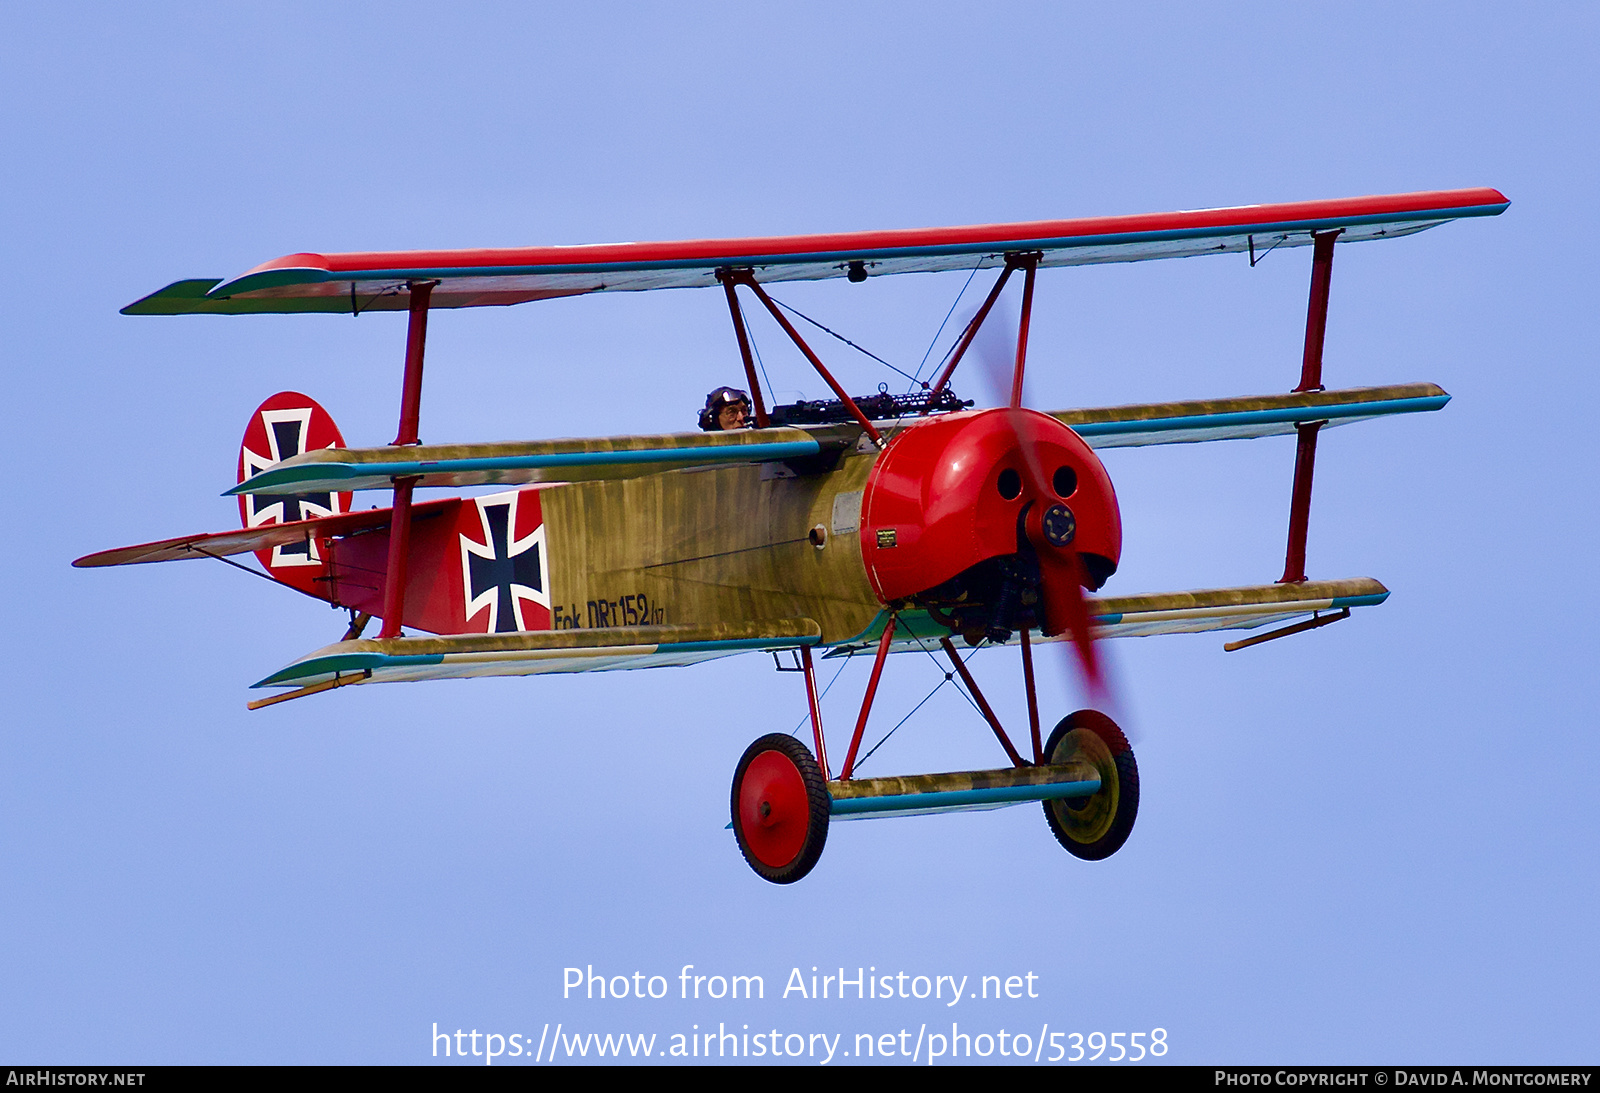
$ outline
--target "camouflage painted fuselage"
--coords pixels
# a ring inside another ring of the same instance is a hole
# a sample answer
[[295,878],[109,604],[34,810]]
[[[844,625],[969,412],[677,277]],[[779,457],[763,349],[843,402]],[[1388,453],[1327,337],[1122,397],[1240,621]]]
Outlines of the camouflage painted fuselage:
[[881,608],[867,578],[859,540],[860,497],[877,455],[850,453],[831,472],[796,474],[782,464],[742,465],[682,470],[633,479],[566,484],[539,490],[550,559],[550,625],[557,629],[813,618],[820,626],[824,645],[847,640],[866,631]]
[[[825,469],[772,463],[689,468],[631,478],[537,485],[488,495],[431,503],[413,523],[403,622],[410,629],[446,634],[744,623],[811,618],[820,626],[825,645],[848,640],[866,631],[881,608],[866,575],[859,539],[860,498],[878,453],[849,453]],[[327,568],[298,582],[305,591],[373,615],[381,612],[389,529],[381,527],[326,544]]]

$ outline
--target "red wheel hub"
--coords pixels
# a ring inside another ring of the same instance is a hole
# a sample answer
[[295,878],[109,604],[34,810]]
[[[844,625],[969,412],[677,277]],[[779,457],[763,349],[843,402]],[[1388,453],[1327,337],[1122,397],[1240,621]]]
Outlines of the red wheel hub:
[[766,751],[755,757],[746,767],[739,789],[739,807],[742,833],[749,849],[764,865],[779,869],[794,861],[804,847],[810,816],[810,807],[804,780],[794,762],[778,751]]

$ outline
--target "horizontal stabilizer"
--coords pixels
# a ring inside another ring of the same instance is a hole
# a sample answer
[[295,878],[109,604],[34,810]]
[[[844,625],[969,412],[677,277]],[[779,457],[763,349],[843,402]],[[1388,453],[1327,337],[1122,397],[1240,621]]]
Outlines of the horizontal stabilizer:
[[[75,560],[73,566],[83,568],[225,556],[290,545],[316,538],[345,536],[390,525],[391,509],[381,508],[352,512],[324,518],[272,524],[226,532],[197,534],[98,552]],[[413,505],[413,521],[424,519],[456,502],[447,499]]]
[[1051,416],[1073,428],[1093,448],[1185,443],[1294,434],[1298,424],[1323,420],[1329,427],[1391,415],[1432,411],[1442,408],[1451,398],[1442,388],[1428,382],[1401,385],[1221,399],[1051,412]]
[[254,686],[306,687],[350,676],[364,676],[364,682],[405,682],[435,679],[563,673],[685,665],[748,651],[783,650],[818,643],[821,627],[808,617],[756,623],[700,625],[690,624],[342,641],[297,660]]
[[1479,188],[1150,214],[966,226],[758,238],[436,251],[293,254],[267,262],[229,281],[180,280],[122,309],[124,314],[344,312],[408,309],[410,282],[433,281],[431,308],[505,305],[594,292],[715,286],[718,269],[749,268],[763,282],[961,270],[1002,265],[1008,253],[1039,252],[1044,267],[1232,253],[1261,254],[1276,248],[1309,245],[1314,233],[1341,231],[1340,243],[1403,236],[1458,218],[1499,215],[1510,203],[1498,190]]
[[315,450],[283,461],[245,480],[227,494],[279,495],[391,488],[396,477],[417,477],[419,486],[460,487],[640,477],[669,470],[724,464],[799,460],[845,451],[861,434],[860,426],[850,425],[514,442]]

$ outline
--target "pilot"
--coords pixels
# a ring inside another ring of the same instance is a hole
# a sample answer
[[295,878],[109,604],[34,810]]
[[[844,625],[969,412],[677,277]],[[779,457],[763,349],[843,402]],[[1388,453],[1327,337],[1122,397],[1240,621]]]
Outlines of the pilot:
[[744,391],[729,387],[720,387],[707,394],[706,403],[699,416],[699,427],[704,431],[726,431],[748,428],[750,424],[748,417],[750,409],[750,398]]

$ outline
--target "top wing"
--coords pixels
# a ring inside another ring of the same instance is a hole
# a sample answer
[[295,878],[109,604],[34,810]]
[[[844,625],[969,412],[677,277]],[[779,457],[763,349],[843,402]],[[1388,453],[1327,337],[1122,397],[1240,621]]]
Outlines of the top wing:
[[234,278],[181,280],[122,309],[124,314],[359,312],[371,310],[404,310],[409,306],[408,281],[435,280],[431,308],[506,305],[583,293],[711,286],[719,268],[752,267],[763,282],[844,277],[856,270],[869,275],[957,270],[1001,264],[1008,252],[1041,251],[1041,266],[1077,265],[1234,252],[1259,252],[1311,243],[1312,233],[1341,230],[1343,242],[1408,235],[1457,218],[1499,215],[1510,203],[1497,189],[1479,188],[1153,214],[952,227],[741,239],[407,252],[299,253],[272,260]]

